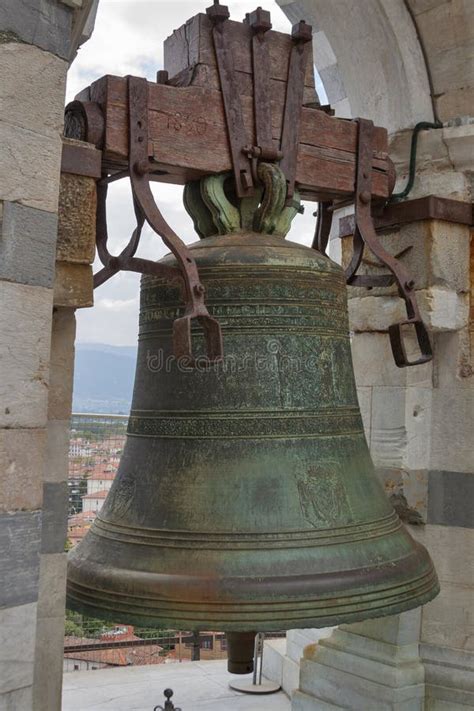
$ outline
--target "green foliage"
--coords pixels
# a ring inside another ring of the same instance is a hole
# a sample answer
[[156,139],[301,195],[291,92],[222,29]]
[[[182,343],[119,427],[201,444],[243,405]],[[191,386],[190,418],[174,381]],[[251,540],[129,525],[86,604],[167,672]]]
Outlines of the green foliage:
[[169,630],[161,628],[152,628],[134,627],[134,634],[139,637],[143,639],[153,638],[160,637],[175,636],[175,630]]
[[65,636],[69,636],[82,637],[83,635],[83,631],[81,626],[77,624],[72,620],[66,617],[65,626]]
[[107,621],[94,618],[88,617],[72,610],[66,610],[65,635],[92,638],[98,638],[107,631],[114,629],[115,625]]

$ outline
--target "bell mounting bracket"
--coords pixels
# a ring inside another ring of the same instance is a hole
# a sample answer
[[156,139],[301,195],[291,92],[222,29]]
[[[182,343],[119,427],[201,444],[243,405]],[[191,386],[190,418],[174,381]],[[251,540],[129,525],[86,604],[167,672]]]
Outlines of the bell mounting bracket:
[[252,64],[255,131],[255,144],[249,146],[245,130],[239,89],[227,24],[230,15],[227,7],[214,0],[214,4],[205,10],[213,25],[212,33],[226,120],[235,184],[236,193],[239,198],[252,197],[260,180],[258,176],[258,165],[259,161],[278,163],[286,178],[287,186],[286,204],[291,205],[294,195],[305,75],[312,33],[311,26],[301,21],[292,27],[292,45],[289,62],[280,146],[275,146],[272,134],[271,83],[270,59],[266,34],[271,28],[270,13],[260,8],[246,15],[244,22],[250,26],[252,33]]
[[[94,287],[103,283],[120,270],[131,271],[157,276],[179,283],[184,291],[185,310],[183,316],[173,322],[173,341],[175,357],[186,359],[188,363],[193,363],[191,331],[191,321],[196,318],[203,329],[207,347],[207,357],[211,363],[222,358],[223,350],[221,329],[218,321],[210,316],[204,301],[205,289],[200,281],[196,263],[187,247],[167,223],[157,205],[150,187],[150,179],[153,169],[148,150],[148,84],[146,79],[128,76],[129,144],[128,170],[110,178],[104,177],[98,184],[97,229],[97,245],[99,258],[104,266],[94,277]],[[112,179],[129,176],[132,188],[133,202],[137,225],[127,245],[120,255],[115,257],[110,254],[107,247],[108,238],[106,212],[107,185]],[[160,237],[174,255],[178,263],[177,268],[134,256],[139,245],[142,230],[145,220]]]
[[[373,141],[373,121],[358,118],[358,140],[356,178],[356,186],[354,198],[355,212],[355,227],[353,237],[353,252],[351,260],[345,271],[347,285],[369,287],[386,287],[396,282],[400,297],[404,300],[407,314],[407,319],[389,326],[389,334],[392,351],[396,365],[400,367],[413,366],[428,362],[432,359],[432,348],[427,330],[421,318],[414,289],[415,283],[403,265],[381,245],[376,233],[371,211],[371,205]],[[384,275],[358,275],[357,271],[362,261],[365,244],[388,269],[392,273]],[[421,355],[415,360],[408,359],[402,332],[403,326],[413,326]],[[321,224],[325,221],[322,216]]]

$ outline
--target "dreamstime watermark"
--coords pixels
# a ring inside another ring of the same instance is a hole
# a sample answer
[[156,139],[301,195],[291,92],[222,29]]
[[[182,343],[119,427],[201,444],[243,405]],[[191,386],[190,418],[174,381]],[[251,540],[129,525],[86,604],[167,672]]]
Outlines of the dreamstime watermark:
[[155,352],[146,351],[146,366],[149,372],[156,373],[177,371],[182,373],[199,372],[215,372],[219,374],[242,374],[246,372],[277,372],[308,373],[320,370],[323,364],[320,355],[316,354],[304,355],[289,355],[279,341],[271,338],[266,344],[265,353],[230,354],[225,354],[220,360],[212,361],[205,355],[200,355],[193,359],[186,356],[178,357],[172,354],[165,355],[163,350],[159,349]]

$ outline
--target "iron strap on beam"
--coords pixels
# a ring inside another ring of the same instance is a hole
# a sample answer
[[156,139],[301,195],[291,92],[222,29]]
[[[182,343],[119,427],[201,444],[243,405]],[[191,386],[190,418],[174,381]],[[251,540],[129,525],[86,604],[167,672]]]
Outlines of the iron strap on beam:
[[287,202],[291,202],[294,194],[300,130],[306,68],[312,36],[312,27],[301,21],[293,26],[292,31],[293,46],[290,55],[281,141],[281,149],[283,156],[279,166],[287,178]]
[[213,39],[222,94],[235,181],[236,195],[241,198],[252,196],[254,187],[250,159],[243,150],[247,143],[247,139],[245,131],[239,89],[235,72],[231,45],[226,30],[227,21],[230,15],[227,7],[217,2],[206,11],[213,25]]
[[[432,360],[432,349],[427,330],[421,318],[414,289],[415,283],[405,268],[393,255],[386,251],[378,239],[375,230],[371,210],[373,138],[373,121],[358,118],[358,143],[355,200],[355,222],[353,236],[353,255],[345,271],[347,283],[353,286],[387,286],[394,282],[397,284],[399,296],[404,300],[407,314],[407,318],[401,322],[390,325],[388,330],[395,363],[399,367],[404,367],[422,364]],[[391,274],[381,275],[358,275],[357,272],[361,263],[365,246],[388,268]],[[406,350],[403,331],[404,326],[413,326],[420,351],[419,357],[410,362]]]
[[312,35],[312,27],[302,20],[292,27],[292,46],[289,58],[280,148],[274,148],[272,131],[270,58],[265,36],[271,28],[270,13],[259,8],[246,16],[245,21],[252,30],[253,99],[254,103],[255,133],[254,144],[249,144],[245,131],[241,101],[228,30],[229,11],[227,7],[214,0],[214,4],[205,10],[213,25],[212,33],[225,114],[237,196],[241,198],[253,195],[255,186],[259,182],[257,161],[279,162],[281,171],[285,174],[287,187],[286,204],[291,205],[294,194],[306,69]]

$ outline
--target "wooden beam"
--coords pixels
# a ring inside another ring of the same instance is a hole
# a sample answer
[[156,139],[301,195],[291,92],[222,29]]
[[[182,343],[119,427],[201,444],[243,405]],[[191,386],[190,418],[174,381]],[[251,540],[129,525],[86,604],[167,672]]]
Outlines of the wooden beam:
[[[163,171],[166,175],[156,175],[155,179],[180,184],[205,175],[227,171],[232,168],[221,93],[215,90],[197,86],[177,87],[149,82],[149,155],[154,161],[156,170]],[[303,106],[296,182],[301,188],[305,198],[314,200],[340,198],[352,194],[354,190],[357,141],[357,127],[354,122],[329,116],[322,111]],[[81,92],[80,98],[98,102],[103,110],[105,123],[105,136],[103,148],[104,166],[111,170],[121,170],[127,167],[128,151],[127,79],[108,75],[95,82],[88,92]],[[385,129],[376,127],[374,133],[373,194],[376,199],[389,197],[392,164],[387,155],[387,134]],[[284,102],[277,96],[272,103],[272,133],[275,146],[279,146]],[[254,131],[253,98],[245,95],[241,97],[245,128],[251,144]]]
[[[164,42],[164,69],[168,71],[170,78],[185,70],[196,65],[205,65],[211,67],[216,67],[216,60],[212,37],[212,23],[206,14],[201,13],[194,16],[183,25],[172,33]],[[252,32],[248,24],[227,20],[226,27],[234,60],[235,71],[249,75],[252,74],[251,39]],[[269,46],[271,73],[269,78],[286,82],[288,74],[288,64],[292,41],[290,35],[271,30],[264,37]],[[305,86],[314,88],[315,84],[314,80],[313,59],[312,54],[308,64],[305,79]]]
[[[374,225],[377,231],[390,230],[403,224],[433,219],[467,225],[474,225],[474,209],[472,203],[429,195],[415,199],[387,205],[381,214],[374,216]],[[347,215],[339,220],[339,237],[343,238],[354,234],[355,220],[354,215]]]

